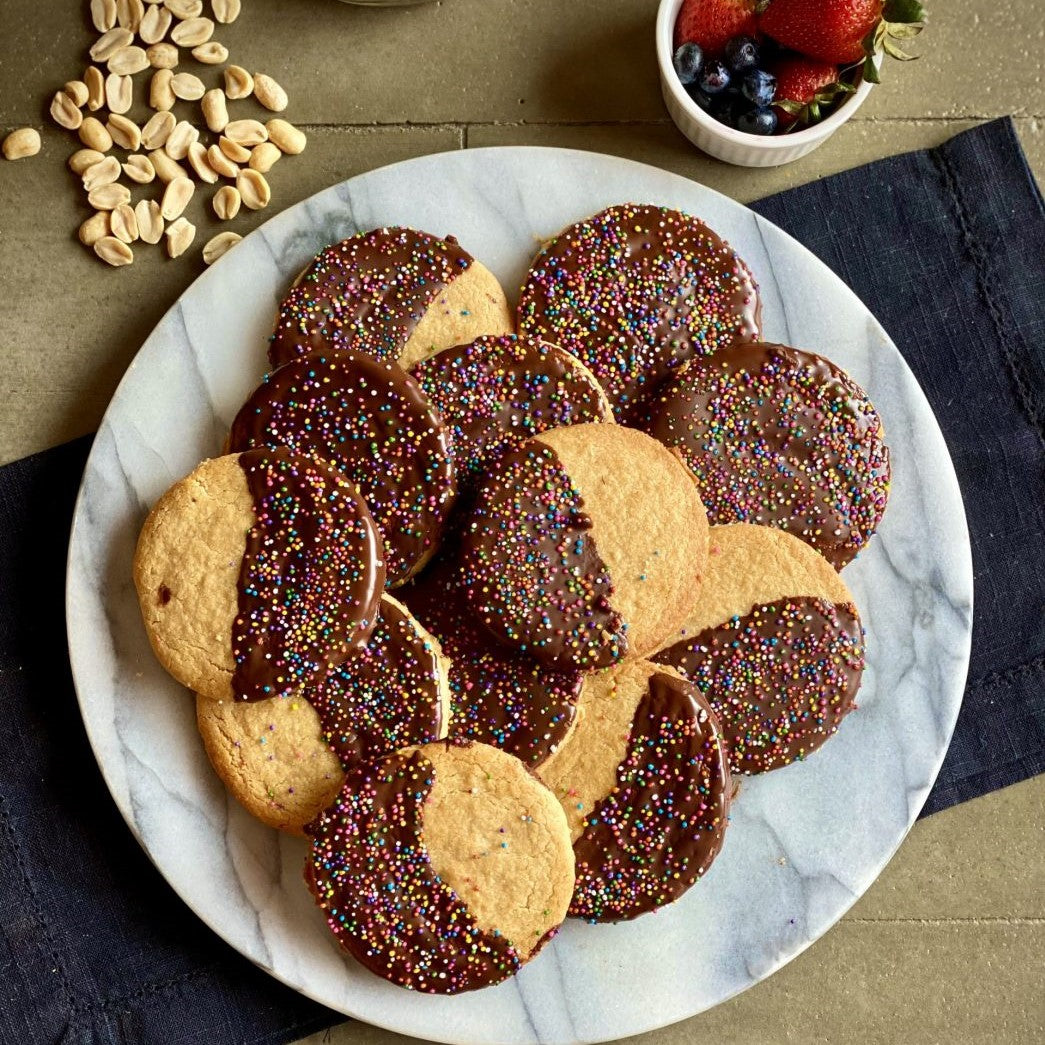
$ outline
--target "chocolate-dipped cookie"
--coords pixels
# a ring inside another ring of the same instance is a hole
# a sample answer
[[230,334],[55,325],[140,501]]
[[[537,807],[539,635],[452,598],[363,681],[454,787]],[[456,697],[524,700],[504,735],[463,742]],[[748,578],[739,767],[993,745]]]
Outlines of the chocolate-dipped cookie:
[[753,343],[692,362],[660,388],[641,427],[670,447],[677,448],[695,475],[712,524],[747,522],[784,528],[812,545],[840,570],[869,541],[884,513],[889,489],[890,464],[881,421],[864,391],[842,370],[819,355],[780,345]]
[[446,349],[418,363],[412,372],[431,401],[438,408],[450,430],[454,455],[464,485],[476,482],[499,454],[544,431],[579,423],[613,420],[612,410],[599,383],[583,364],[559,347],[530,338],[507,335],[482,337],[467,345]]
[[711,528],[709,563],[699,603],[692,616],[654,660],[675,667],[695,683],[720,719],[733,772],[751,774],[768,771],[807,757],[837,732],[840,722],[852,710],[864,667],[863,629],[851,592],[829,563],[805,543],[783,530],[735,523]]
[[456,475],[446,426],[414,378],[391,360],[379,361],[363,353],[347,349],[336,353],[317,353],[290,361],[269,374],[240,410],[230,429],[228,448],[233,453],[261,446],[286,446],[299,453],[323,458],[338,468],[357,486],[384,538],[387,581],[391,587],[403,582],[429,559],[438,546],[447,517],[456,497]]
[[736,342],[755,340],[760,333],[761,309],[756,285],[747,266],[721,238],[698,219],[678,211],[648,205],[622,204],[605,210],[564,230],[536,256],[522,288],[518,310],[519,333],[558,344],[585,363],[604,387],[619,422],[634,418],[644,399],[668,375],[692,357],[707,355]]
[[333,800],[342,785],[345,770],[365,758],[379,757],[408,746],[445,738],[449,724],[449,687],[439,643],[401,604],[386,594],[381,601],[378,621],[364,648],[320,683],[298,694],[248,703],[197,698],[197,723],[211,764],[230,792],[254,815],[271,826],[297,834]]
[[280,305],[268,355],[274,367],[301,355],[350,349],[397,362],[405,368],[444,348],[469,342],[483,334],[508,334],[515,326],[503,291],[494,276],[452,237],[441,239],[425,232],[392,226],[361,233],[323,249],[302,274]]
[[565,817],[554,797],[517,759],[487,745],[440,742],[396,753],[353,769],[334,803],[306,829],[313,839],[305,877],[339,944],[369,970],[402,987],[429,993],[454,994],[495,984],[513,974],[539,951],[564,919],[574,884],[573,855]]
[[583,681],[582,673],[574,668],[553,669],[496,641],[477,621],[465,598],[451,559],[441,558],[400,593],[410,610],[440,641],[451,691],[451,736],[490,744],[510,753],[532,768],[541,764],[560,744],[573,725],[575,706]]
[[651,652],[689,616],[696,602],[707,553],[707,521],[695,484],[679,458],[644,433],[617,425],[585,424],[548,431],[504,455],[477,491],[471,513],[464,521],[459,558],[464,595],[477,619],[502,642],[550,666],[588,670]]
[[162,496],[143,525],[135,554],[134,577],[147,633],[158,659],[177,680],[207,698],[255,700],[295,692],[318,681],[363,646],[373,628],[385,575],[377,528],[354,487],[329,465],[282,448],[253,450],[206,461]]
[[569,914],[595,921],[618,921],[632,918],[675,901],[706,872],[722,847],[731,791],[730,777],[718,722],[699,690],[674,670],[641,660],[587,676],[578,706],[576,727],[557,752],[536,772],[560,800],[570,828],[576,861],[576,885]]

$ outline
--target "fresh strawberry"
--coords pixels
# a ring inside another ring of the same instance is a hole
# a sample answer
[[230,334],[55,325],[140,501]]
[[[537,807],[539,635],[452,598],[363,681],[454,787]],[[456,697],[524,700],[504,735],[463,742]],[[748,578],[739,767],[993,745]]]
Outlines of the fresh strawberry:
[[794,54],[786,54],[770,64],[768,71],[777,78],[775,107],[779,120],[778,126],[782,131],[800,120],[805,123],[816,122],[820,117],[820,107],[833,101],[842,94],[853,91],[849,85],[838,82],[839,66]]
[[683,43],[694,42],[700,45],[709,57],[719,57],[729,40],[737,35],[757,36],[757,0],[684,0],[675,24],[674,47],[678,48]]
[[863,42],[882,18],[884,0],[772,0],[758,22],[762,31],[779,43],[804,55],[832,64],[849,64],[862,60],[865,54]]

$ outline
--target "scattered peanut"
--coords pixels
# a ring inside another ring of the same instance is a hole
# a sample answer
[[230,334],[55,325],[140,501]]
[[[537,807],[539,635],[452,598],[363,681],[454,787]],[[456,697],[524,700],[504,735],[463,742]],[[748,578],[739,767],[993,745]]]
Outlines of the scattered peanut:
[[2,151],[6,160],[15,160],[32,156],[40,152],[41,142],[39,133],[33,128],[18,128],[3,139]]
[[268,132],[260,121],[252,119],[242,119],[229,122],[226,127],[224,133],[228,139],[247,148],[252,147],[268,139]]
[[241,0],[212,0],[211,4],[215,20],[220,23],[227,24],[234,22],[239,15],[241,10]]
[[213,133],[221,133],[229,123],[229,118],[225,94],[220,88],[214,88],[205,93],[201,102],[201,109],[208,127]]
[[139,31],[139,36],[144,43],[155,46],[163,40],[171,26],[173,17],[168,9],[158,5],[151,5],[144,14]]
[[90,116],[84,119],[79,129],[79,137],[85,146],[103,153],[108,152],[114,145],[110,134],[104,125],[96,117]]
[[88,97],[87,106],[90,111],[95,112],[105,104],[104,79],[100,70],[93,65],[87,67],[84,74],[84,81],[88,91]]
[[64,92],[71,98],[76,106],[81,109],[87,104],[89,97],[89,92],[87,86],[83,81],[73,80],[67,82],[63,88]]
[[152,182],[156,177],[155,169],[150,159],[145,155],[135,154],[128,157],[122,168],[129,179],[139,184],[147,184]]
[[153,74],[150,86],[150,105],[154,110],[165,111],[171,110],[176,101],[176,97],[172,88],[173,74],[169,68],[160,68]]
[[59,126],[71,130],[78,130],[83,122],[83,114],[72,98],[63,90],[56,93],[53,98],[50,108],[50,115]]
[[212,207],[217,217],[223,221],[232,220],[238,215],[241,205],[241,198],[237,189],[232,186],[224,186],[215,193],[212,202]]
[[264,176],[257,171],[248,168],[240,171],[237,178],[236,187],[240,194],[243,203],[248,209],[257,210],[265,208],[271,200],[271,190]]
[[197,17],[202,13],[203,7],[202,0],[163,0],[165,6],[176,18],[183,19],[188,19]]
[[249,163],[250,168],[263,174],[268,173],[275,164],[283,155],[279,148],[271,142],[263,142],[255,147],[252,151]]
[[177,178],[188,178],[188,171],[170,157],[160,148],[149,153],[149,159],[153,164],[157,177],[162,181],[168,184]]
[[128,204],[122,204],[111,212],[110,225],[113,236],[125,243],[132,243],[140,237],[134,209]]
[[111,184],[119,180],[122,170],[119,160],[113,155],[102,159],[85,170],[82,175],[83,187],[88,193],[107,184]]
[[83,222],[78,229],[78,237],[83,245],[90,247],[103,237],[110,234],[110,212],[99,211]]
[[92,245],[97,256],[108,264],[114,267],[119,267],[132,264],[134,259],[133,252],[129,246],[113,236],[103,236]]
[[105,157],[101,152],[91,149],[84,148],[75,152],[69,157],[68,164],[70,170],[74,173],[82,176],[85,171],[92,166],[102,161]]
[[237,65],[228,65],[224,71],[225,91],[228,98],[235,100],[246,98],[252,94],[254,87],[253,76],[243,68]]
[[122,115],[113,113],[105,125],[116,145],[130,152],[136,152],[141,146],[141,130],[134,122]]
[[115,0],[91,0],[90,8],[92,22],[96,30],[100,33],[104,33],[112,29],[116,25],[117,13]]
[[215,27],[214,23],[211,19],[203,17],[196,17],[181,21],[171,29],[171,38],[174,43],[182,47],[192,48],[204,43],[212,38]]
[[133,44],[134,36],[132,32],[122,27],[115,27],[104,33],[89,50],[89,55],[93,61],[102,62],[108,61],[117,51]]
[[156,69],[172,69],[178,66],[179,60],[179,51],[173,44],[162,42],[150,46],[146,52],[152,67]]
[[227,231],[216,234],[203,248],[203,257],[205,264],[211,265],[242,240],[242,236],[233,232]]
[[105,79],[105,99],[111,113],[123,114],[130,110],[133,100],[133,82],[130,75],[112,73]]
[[224,154],[233,162],[239,164],[248,163],[251,154],[250,150],[239,144],[232,141],[223,135],[219,139],[219,147]]
[[289,102],[286,92],[272,77],[262,73],[257,73],[254,77],[254,96],[262,106],[274,112],[281,112],[285,110]]
[[122,204],[129,203],[131,198],[129,189],[125,186],[115,183],[100,186],[88,193],[88,201],[94,209],[111,211]]
[[169,257],[174,258],[178,257],[190,247],[195,237],[196,227],[183,217],[179,217],[166,228],[167,250]]
[[148,68],[150,64],[145,50],[139,46],[128,46],[117,51],[108,59],[107,66],[110,72],[121,75],[133,75]]
[[201,80],[193,74],[187,73],[180,73],[172,75],[171,88],[176,98],[189,101],[199,101],[205,93],[205,88]]
[[288,155],[297,155],[304,151],[307,143],[306,134],[285,120],[276,118],[268,121],[265,126],[270,140],[284,153]]
[[154,200],[148,200],[142,199],[135,207],[135,215],[140,239],[144,242],[151,244],[157,244],[163,236],[165,224],[163,220],[159,203]]
[[208,159],[206,146],[196,141],[190,144],[188,151],[188,161],[190,166],[196,174],[200,181],[209,184],[217,183],[218,175],[210,165]]
[[163,147],[177,123],[175,116],[170,111],[162,111],[154,114],[147,122],[142,130],[142,145],[149,151]]
[[199,63],[215,65],[227,62],[229,55],[228,49],[220,43],[212,40],[206,43],[199,45],[192,49],[191,54]]
[[145,12],[142,0],[116,0],[117,18],[118,25],[136,33],[142,22]]
[[164,192],[161,204],[161,213],[165,220],[170,221],[179,217],[183,212],[194,194],[195,188],[193,182],[187,177],[176,177],[168,184]]
[[180,161],[186,158],[191,144],[198,141],[199,133],[196,127],[186,121],[180,121],[170,133],[164,146],[164,150],[170,158]]
[[210,167],[220,176],[230,179],[235,179],[239,172],[239,167],[225,155],[218,146],[212,145],[208,150],[207,156]]

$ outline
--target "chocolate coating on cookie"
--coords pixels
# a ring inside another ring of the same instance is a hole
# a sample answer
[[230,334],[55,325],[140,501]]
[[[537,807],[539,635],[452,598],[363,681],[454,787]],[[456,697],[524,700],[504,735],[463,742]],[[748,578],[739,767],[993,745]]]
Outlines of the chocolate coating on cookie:
[[604,387],[619,421],[632,418],[641,402],[674,370],[693,357],[707,355],[736,342],[756,339],[760,331],[761,309],[756,286],[747,267],[724,241],[699,220],[677,211],[645,205],[625,204],[610,208],[565,230],[537,255],[522,289],[518,311],[520,333],[558,344],[584,362]]
[[611,606],[612,580],[591,536],[591,522],[580,495],[554,450],[536,440],[505,454],[477,492],[472,512],[463,528],[460,556],[461,581],[473,613],[496,638],[552,667],[593,668],[611,665],[629,649],[623,619]]
[[884,445],[881,421],[865,393],[846,373],[821,356],[780,345],[758,343],[733,346],[732,350],[694,361],[660,389],[641,427],[665,444],[679,450],[696,477],[711,523],[749,522],[780,527],[811,544],[840,570],[870,540],[886,508],[890,477],[889,449]]
[[596,805],[574,846],[577,880],[569,914],[595,921],[619,921],[633,918],[679,899],[708,869],[722,847],[731,790],[723,743],[716,718],[694,686],[662,671],[650,675],[647,690],[633,716],[625,759],[618,765],[614,790]]
[[464,483],[477,480],[499,454],[544,431],[573,424],[613,419],[604,392],[589,372],[561,348],[536,340],[509,335],[482,337],[467,345],[447,349],[418,363],[412,372],[450,429],[455,458]]
[[372,631],[385,575],[377,529],[366,506],[353,487],[330,466],[283,448],[250,450],[237,456],[253,501],[255,521],[248,534],[239,573],[237,593],[238,611],[231,630],[234,665],[232,688],[235,699],[254,700],[281,695],[313,683],[361,648]]
[[863,631],[854,607],[801,596],[755,607],[750,612],[675,643],[652,659],[674,667],[693,681],[720,719],[733,772],[751,774],[769,771],[807,757],[835,733],[842,719],[852,710],[864,667]]
[[410,228],[390,227],[362,233],[327,247],[319,254],[281,304],[268,355],[274,367],[311,352],[354,349],[380,359],[397,359],[410,335],[430,305],[456,276],[469,267],[474,259],[451,237],[443,239]]
[[482,930],[466,906],[434,870],[422,836],[423,807],[435,781],[432,763],[417,751],[395,753],[377,761],[367,761],[349,773],[337,800],[307,828],[313,845],[305,876],[332,932],[343,947],[368,969],[401,986],[428,993],[453,994],[494,984],[517,972],[523,960],[507,938]]
[[435,741],[446,735],[445,678],[438,650],[431,638],[423,633],[402,606],[386,595],[381,602],[377,623],[364,648],[317,685],[306,690],[304,694],[320,716],[322,736],[346,769],[366,758],[378,757],[411,745]]
[[362,494],[384,538],[388,583],[401,583],[435,551],[456,495],[456,472],[451,455],[448,430],[416,381],[392,360],[379,361],[363,353],[347,349],[338,353],[318,353],[291,361],[272,372],[241,409],[231,427],[229,446],[232,451],[283,445],[299,453],[322,458],[340,469]]
[[451,697],[451,736],[484,742],[514,755],[531,768],[539,766],[558,747],[571,728],[584,675],[576,669],[553,670],[496,642],[474,619],[474,615],[463,598],[451,563],[442,559],[401,592],[404,600],[423,625],[438,637],[447,662]]

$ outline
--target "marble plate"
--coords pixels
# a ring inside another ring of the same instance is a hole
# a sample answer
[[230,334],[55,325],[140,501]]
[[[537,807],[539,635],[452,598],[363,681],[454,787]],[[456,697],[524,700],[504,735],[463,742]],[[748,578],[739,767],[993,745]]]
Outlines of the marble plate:
[[[273,218],[196,281],[163,319],[130,366],[105,416],[89,460],[75,517],[68,573],[68,620],[72,664],[86,728],[114,800],[141,844],[180,896],[227,942],[282,981],[339,1011],[400,1032],[447,1042],[595,1042],[643,1032],[698,1013],[768,976],[828,930],[873,881],[909,830],[939,769],[961,701],[970,641],[972,580],[968,535],[955,474],[935,418],[905,362],[871,313],[821,262],[774,226],[729,199],[681,177],[620,159],[564,150],[501,148],[435,155],[378,170],[335,186]],[[406,224],[457,237],[513,291],[541,240],[608,204],[630,200],[675,206],[701,216],[734,244],[762,283],[767,338],[821,351],[848,370],[867,389],[883,415],[893,454],[895,487],[880,534],[845,574],[862,610],[870,653],[858,710],[846,720],[838,736],[810,761],[743,783],[724,850],[706,878],[675,905],[630,923],[599,927],[572,921],[537,960],[504,985],[456,998],[428,997],[392,987],[341,956],[300,879],[306,847],[251,820],[215,779],[196,734],[192,698],[165,674],[149,651],[130,578],[135,538],[149,507],[170,484],[220,448],[227,426],[263,371],[265,346],[278,296],[318,248],[360,230],[384,224]]]

